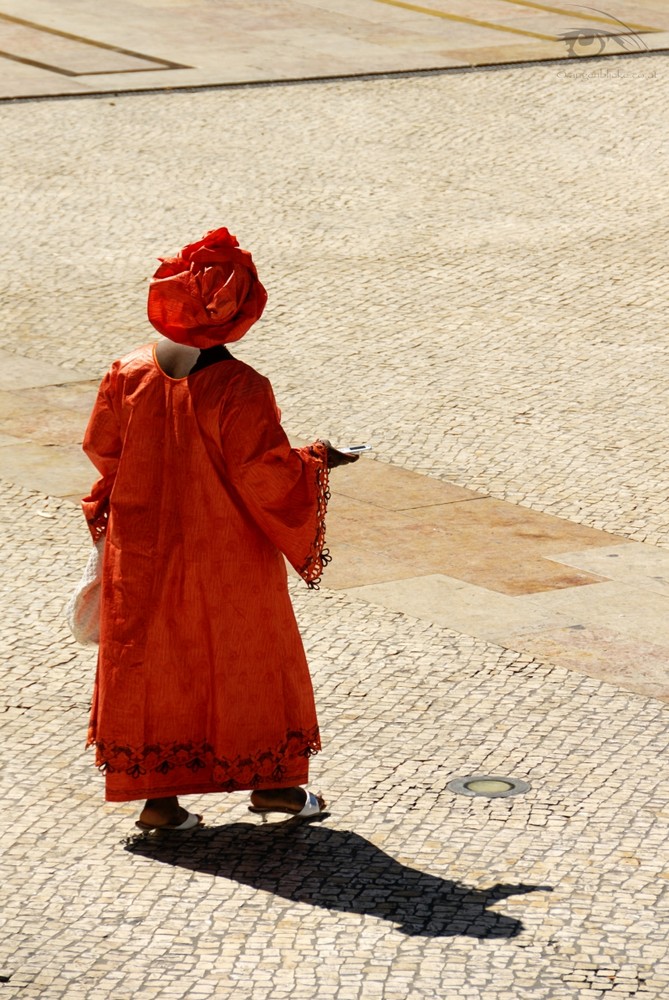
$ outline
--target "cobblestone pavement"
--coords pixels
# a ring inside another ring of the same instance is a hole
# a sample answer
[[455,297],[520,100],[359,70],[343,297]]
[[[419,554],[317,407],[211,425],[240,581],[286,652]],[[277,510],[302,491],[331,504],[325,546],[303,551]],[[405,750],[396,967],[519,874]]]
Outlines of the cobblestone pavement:
[[[293,433],[374,442],[378,460],[633,539],[667,547],[666,437],[665,232],[667,58],[655,55],[609,61],[600,76],[548,66],[318,85],[17,104],[0,108],[2,135],[12,139],[12,157],[3,160],[4,357],[60,367],[68,385],[97,378],[112,358],[151,335],[143,318],[146,282],[155,255],[214,225],[227,224],[252,249],[271,295],[266,317],[236,352],[269,375]],[[7,481],[0,484],[4,679],[0,998],[122,1000],[165,998],[474,998],[507,1000],[669,994],[666,930],[666,710],[661,703],[526,655],[325,589],[315,596],[296,585],[293,593],[314,676],[326,749],[313,763],[313,784],[331,799],[331,818],[307,827],[263,826],[250,819],[243,795],[187,801],[206,813],[207,827],[178,841],[131,838],[135,806],[102,806],[102,784],[82,746],[95,656],[72,643],[62,623],[63,598],[79,573],[88,542],[73,504]],[[508,774],[531,782],[527,795],[493,800],[455,796],[445,787],[452,778],[478,771]],[[48,420],[40,429],[39,446],[49,450]]]
[[[669,807],[659,761],[667,743],[661,704],[480,641],[328,593],[312,595],[298,585],[294,594],[318,693],[326,750],[312,772],[331,800],[331,818],[310,827],[262,825],[249,818],[243,794],[188,800],[206,814],[207,828],[178,840],[132,839],[135,804],[102,807],[102,784],[82,747],[95,655],[75,645],[62,624],[63,591],[78,575],[85,547],[78,511],[64,502],[5,485],[0,508],[5,545],[3,633],[10,681],[1,731],[10,753],[1,774],[7,821],[3,827],[3,895],[0,967],[9,980],[0,997],[145,1000],[176,997],[421,998],[535,998],[632,994],[666,997],[669,974],[661,905],[669,877],[664,845]],[[518,775],[533,784],[527,796],[493,800],[456,797],[445,788],[449,779],[474,771]]]
[[13,148],[2,164],[6,348],[96,377],[112,356],[153,335],[145,320],[146,281],[157,256],[221,220],[254,250],[271,295],[266,317],[236,352],[272,377],[289,427],[306,437],[318,430],[340,440],[372,439],[379,459],[638,540],[667,544],[669,502],[662,467],[666,453],[666,216],[660,195],[669,177],[669,128],[664,111],[669,93],[666,56],[654,55],[596,62],[602,77],[586,79],[592,68],[543,66],[463,72],[424,78],[301,85],[229,92],[136,96],[19,104],[0,108],[1,133]]

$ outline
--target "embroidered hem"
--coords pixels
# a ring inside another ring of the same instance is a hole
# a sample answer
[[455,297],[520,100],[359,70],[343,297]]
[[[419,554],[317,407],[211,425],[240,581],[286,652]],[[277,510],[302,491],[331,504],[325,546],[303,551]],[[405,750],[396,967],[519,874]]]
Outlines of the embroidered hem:
[[218,756],[214,746],[208,742],[196,743],[190,741],[165,745],[156,744],[133,748],[109,741],[97,740],[90,729],[86,745],[96,747],[96,765],[105,775],[124,774],[137,781],[138,786],[151,785],[151,774],[166,775],[174,771],[175,784],[199,784],[197,777],[202,777],[202,785],[213,786],[225,792],[263,787],[267,783],[280,783],[297,770],[303,770],[307,760],[321,749],[319,729],[316,725],[310,732],[289,731],[283,742],[276,747],[233,759]]
[[[118,802],[141,801],[150,798],[212,794],[222,794],[225,790],[218,785],[210,781],[198,782],[194,780],[190,782],[184,781],[174,785],[167,784],[143,785],[140,789],[132,779],[127,779],[127,784],[123,787],[117,787],[116,783],[112,784],[111,780],[107,778],[107,785],[105,791],[105,801],[110,802]],[[304,761],[303,770],[289,772],[278,782],[267,781],[263,784],[263,788],[281,788],[307,785],[309,781],[308,768],[308,762]],[[236,788],[232,791],[252,791],[256,789],[249,786]]]

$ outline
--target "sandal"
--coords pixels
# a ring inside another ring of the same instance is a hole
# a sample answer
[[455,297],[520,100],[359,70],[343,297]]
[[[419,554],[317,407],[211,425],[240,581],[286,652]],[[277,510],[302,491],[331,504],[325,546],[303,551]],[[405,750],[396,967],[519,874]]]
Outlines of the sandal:
[[175,831],[183,831],[192,829],[203,824],[203,816],[191,813],[187,811],[187,818],[180,824],[149,824],[137,819],[135,826],[144,831],[160,830]]
[[248,806],[249,812],[262,816],[264,822],[268,814],[273,813],[287,814],[295,818],[310,819],[322,815],[324,811],[319,804],[317,796],[313,793],[306,789],[301,789],[305,792],[306,799],[305,803],[301,810],[297,811],[280,806],[266,807],[256,807],[252,805]]

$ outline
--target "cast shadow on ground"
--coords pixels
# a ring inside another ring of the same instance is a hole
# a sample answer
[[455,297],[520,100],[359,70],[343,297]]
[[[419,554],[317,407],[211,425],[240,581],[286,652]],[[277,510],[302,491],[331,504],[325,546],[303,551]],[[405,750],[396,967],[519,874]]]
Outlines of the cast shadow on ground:
[[463,935],[478,938],[511,938],[524,930],[520,921],[486,909],[509,896],[537,891],[552,891],[550,886],[497,884],[487,889],[479,889],[422,872],[403,865],[358,834],[314,824],[294,824],[292,820],[285,823],[258,824],[238,823],[217,827],[204,827],[186,834],[163,834],[131,838],[124,848],[135,855],[190,870],[225,878],[294,901],[332,910],[371,915],[397,924],[399,930],[407,935],[433,937]]

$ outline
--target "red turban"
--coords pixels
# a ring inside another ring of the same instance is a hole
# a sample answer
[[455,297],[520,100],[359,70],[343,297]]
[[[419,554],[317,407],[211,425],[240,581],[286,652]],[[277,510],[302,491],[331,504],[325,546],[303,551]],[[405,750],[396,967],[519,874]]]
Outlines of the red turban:
[[184,247],[175,257],[159,258],[161,262],[151,281],[148,298],[148,317],[153,326],[170,340],[202,349],[240,339],[262,314],[267,300],[266,290],[260,282],[250,253],[239,248],[238,240],[224,227],[208,232],[201,240]]

